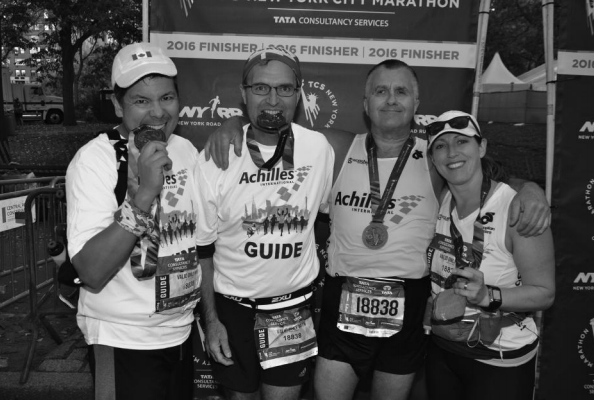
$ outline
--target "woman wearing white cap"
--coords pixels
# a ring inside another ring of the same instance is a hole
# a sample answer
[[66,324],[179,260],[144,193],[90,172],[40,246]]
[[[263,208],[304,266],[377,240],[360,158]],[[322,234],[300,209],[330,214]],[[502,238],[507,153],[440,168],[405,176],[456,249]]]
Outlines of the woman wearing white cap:
[[432,284],[431,315],[432,342],[427,362],[427,380],[430,399],[531,399],[534,385],[535,361],[539,337],[532,313],[550,307],[554,299],[554,258],[552,236],[549,228],[543,235],[528,238],[520,236],[515,228],[507,225],[509,205],[516,192],[506,184],[498,181],[491,161],[485,159],[487,144],[474,117],[461,111],[448,111],[427,127],[429,155],[437,170],[447,182],[447,187],[442,196],[436,232],[427,252]]

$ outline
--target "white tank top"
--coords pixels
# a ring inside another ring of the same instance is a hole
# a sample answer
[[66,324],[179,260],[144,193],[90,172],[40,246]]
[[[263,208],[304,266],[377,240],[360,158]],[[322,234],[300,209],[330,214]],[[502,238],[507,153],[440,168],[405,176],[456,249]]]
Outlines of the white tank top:
[[[438,204],[432,185],[426,151],[427,141],[417,138],[399,181],[384,219],[384,224],[388,230],[388,241],[382,248],[373,250],[366,247],[362,240],[362,232],[370,224],[373,215],[369,198],[370,188],[367,152],[365,148],[366,133],[355,137],[332,191],[330,217],[332,221],[327,272],[333,276],[384,277],[396,277],[417,279],[429,275],[425,254],[427,247],[434,233]],[[378,159],[380,182],[380,194],[383,194],[387,181],[397,158]]]
[[[505,184],[499,183],[483,207],[481,215],[491,214],[492,220],[483,226],[484,231],[483,258],[480,268],[484,275],[485,284],[501,287],[516,287],[522,284],[519,272],[513,259],[513,255],[507,250],[505,243],[509,206],[516,193],[512,188]],[[435,238],[432,240],[428,257],[431,268],[432,291],[433,297],[442,290],[438,282],[444,282],[440,277],[447,278],[448,271],[455,266],[455,258],[453,254],[453,246],[447,246],[452,242],[450,236],[450,205],[452,196],[449,191],[445,196],[439,212]],[[503,328],[500,335],[492,345],[486,346],[493,350],[500,351],[515,350],[533,342],[537,337],[537,330],[533,317],[529,316],[520,323]],[[466,248],[471,249],[474,230],[474,222],[479,211],[478,209],[460,221],[455,208],[452,212],[452,219],[462,235]],[[467,307],[465,314],[470,315],[478,313],[476,308]]]

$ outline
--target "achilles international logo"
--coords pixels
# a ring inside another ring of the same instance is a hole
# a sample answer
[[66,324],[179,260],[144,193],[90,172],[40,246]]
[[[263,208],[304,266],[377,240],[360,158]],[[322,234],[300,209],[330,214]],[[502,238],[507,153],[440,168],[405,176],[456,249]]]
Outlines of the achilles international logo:
[[[339,110],[338,100],[333,92],[326,84],[315,81],[304,81],[301,90],[301,94],[304,111],[307,122],[305,126],[311,129],[317,128],[331,128],[336,121]],[[321,111],[330,113],[329,118],[321,121],[317,121]]]
[[217,95],[208,101],[208,105],[200,106],[184,106],[180,112],[178,125],[185,126],[220,126],[222,121],[233,116],[240,116],[243,114],[240,108],[231,108],[222,106],[222,101],[219,95]]

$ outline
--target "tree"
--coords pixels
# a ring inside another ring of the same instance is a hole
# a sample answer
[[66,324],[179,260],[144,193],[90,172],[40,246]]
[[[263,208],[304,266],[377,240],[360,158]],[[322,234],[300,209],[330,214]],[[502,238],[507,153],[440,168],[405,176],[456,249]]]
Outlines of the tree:
[[499,53],[506,66],[515,76],[520,75],[544,63],[544,46],[542,12],[542,5],[540,0],[492,0],[488,26],[485,56],[485,69],[497,51]]
[[51,25],[54,29],[43,34],[40,43],[47,46],[40,51],[39,58],[44,61],[37,66],[39,72],[54,75],[61,83],[64,102],[64,125],[76,125],[75,108],[75,87],[81,79],[81,74],[84,70],[84,64],[90,55],[99,48],[98,42],[109,49],[102,54],[109,54],[127,44],[141,39],[141,28],[142,0],[35,0],[35,9],[45,11],[48,16],[46,22]]
[[32,48],[36,42],[26,35],[32,28],[35,23],[43,16],[42,12],[34,7],[31,1],[7,0],[0,1],[0,35],[2,39],[2,48],[0,56],[0,62],[5,63],[10,53],[15,47],[24,48]]

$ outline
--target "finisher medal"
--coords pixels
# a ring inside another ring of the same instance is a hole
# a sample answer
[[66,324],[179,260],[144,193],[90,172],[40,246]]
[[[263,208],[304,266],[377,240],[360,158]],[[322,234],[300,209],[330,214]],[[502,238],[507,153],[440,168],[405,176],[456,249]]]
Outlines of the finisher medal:
[[134,143],[140,152],[144,146],[149,142],[154,140],[159,141],[167,142],[167,138],[165,133],[159,129],[153,129],[145,125],[144,125],[132,131],[135,133],[134,139]]
[[398,158],[389,176],[383,195],[380,195],[380,186],[376,144],[371,134],[368,134],[366,141],[366,147],[368,158],[368,167],[370,187],[370,193],[371,203],[375,208],[371,223],[364,230],[362,236],[362,240],[365,246],[373,250],[382,248],[386,243],[388,239],[388,228],[383,223],[391,199],[406,163],[414,146],[414,140],[411,136],[407,139],[399,153]]
[[362,235],[362,239],[365,246],[371,249],[378,249],[382,247],[386,244],[388,237],[388,231],[386,226],[380,223],[371,222],[364,230]]

